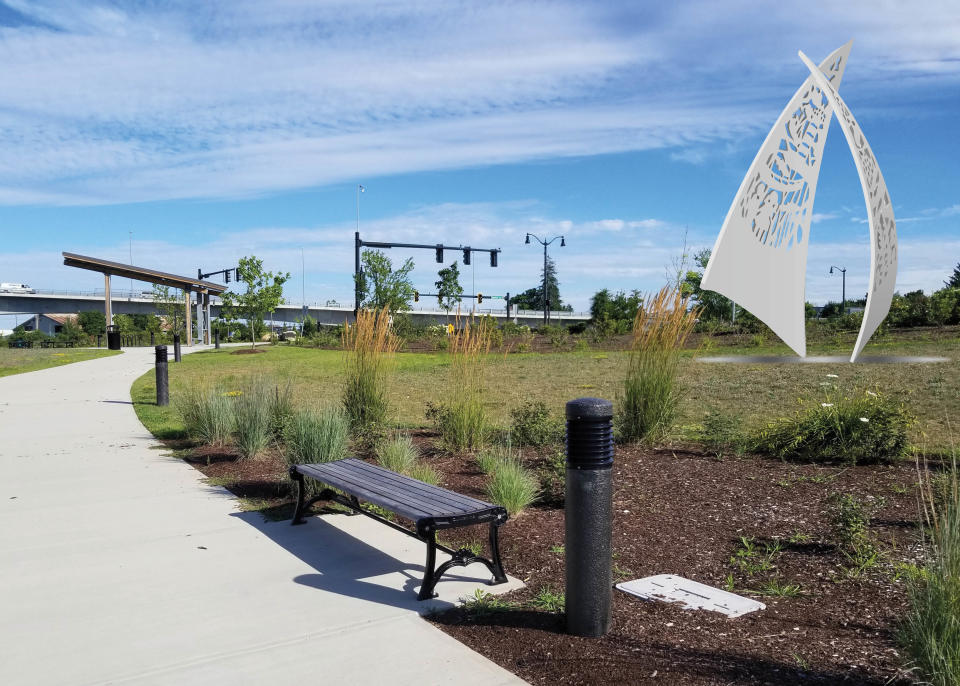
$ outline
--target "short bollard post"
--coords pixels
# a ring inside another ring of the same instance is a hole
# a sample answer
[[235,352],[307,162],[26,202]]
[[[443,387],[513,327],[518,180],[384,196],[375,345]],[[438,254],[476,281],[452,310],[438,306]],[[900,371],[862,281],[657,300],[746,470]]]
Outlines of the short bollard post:
[[157,345],[155,350],[156,405],[160,406],[167,406],[169,402],[168,363],[168,357],[167,346],[163,345]]
[[150,344],[151,346],[155,346],[155,334],[154,332],[150,332]]
[[98,348],[101,347],[102,343],[102,334],[97,334],[97,346]]
[[580,636],[598,637],[607,633],[610,625],[612,594],[612,472],[614,449],[612,421],[613,410],[611,401],[595,398],[580,398],[566,403],[567,449],[565,505],[565,605],[567,633]]
[[181,354],[180,335],[176,333],[173,337],[174,347],[174,362],[181,362]]
[[215,349],[220,349],[220,345],[219,328],[214,330],[214,335]]

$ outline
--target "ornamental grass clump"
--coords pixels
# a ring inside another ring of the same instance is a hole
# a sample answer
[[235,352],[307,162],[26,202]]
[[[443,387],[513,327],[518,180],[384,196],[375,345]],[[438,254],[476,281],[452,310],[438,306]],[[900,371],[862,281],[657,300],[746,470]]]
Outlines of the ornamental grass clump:
[[348,421],[344,413],[339,407],[326,406],[316,410],[308,408],[295,411],[290,417],[285,426],[284,435],[285,452],[288,464],[321,463],[342,459],[347,456],[349,433]]
[[870,390],[848,396],[838,391],[826,394],[823,400],[797,412],[794,417],[781,419],[768,425],[758,433],[755,447],[758,452],[771,454],[786,460],[822,463],[871,464],[893,462],[906,456],[908,449],[908,430],[912,421],[902,404],[892,401],[881,393]]
[[205,445],[222,448],[230,442],[234,421],[234,397],[239,397],[239,392],[224,392],[217,388],[199,384],[188,386],[177,398],[174,404],[183,421],[187,435]]
[[242,459],[256,458],[267,449],[274,437],[271,425],[272,415],[272,389],[264,386],[262,378],[252,378],[244,387],[243,391],[234,400],[234,441]]
[[508,459],[499,461],[493,468],[487,488],[487,494],[492,502],[503,506],[511,516],[516,516],[536,501],[540,494],[540,487],[536,475],[521,464],[519,460]]
[[463,327],[459,327],[450,338],[450,374],[446,400],[443,404],[443,410],[439,415],[438,427],[444,441],[454,450],[466,450],[479,448],[484,443],[488,428],[486,410],[483,404],[483,392],[486,362],[491,346],[491,332],[489,324],[471,319]]
[[618,414],[618,425],[621,438],[626,441],[654,441],[664,438],[672,426],[682,394],[678,380],[682,349],[696,321],[698,311],[688,309],[688,299],[677,290],[668,286],[662,289],[654,297],[645,299],[634,318],[633,331],[623,395]]
[[346,378],[342,399],[343,406],[349,421],[351,430],[356,435],[374,434],[382,426],[388,411],[387,391],[386,384],[388,357],[396,351],[399,341],[391,332],[389,311],[386,307],[379,311],[359,310],[355,324],[344,326],[342,341],[346,356],[345,363]]
[[408,474],[418,460],[419,452],[408,434],[399,434],[392,439],[382,442],[377,448],[377,461],[383,468],[402,474]]
[[952,467],[947,473],[945,499],[935,494],[929,469],[922,469],[923,512],[929,534],[924,543],[927,560],[926,565],[908,579],[910,607],[901,628],[899,637],[909,656],[919,682],[940,686],[950,686],[960,683],[960,492],[955,458]]

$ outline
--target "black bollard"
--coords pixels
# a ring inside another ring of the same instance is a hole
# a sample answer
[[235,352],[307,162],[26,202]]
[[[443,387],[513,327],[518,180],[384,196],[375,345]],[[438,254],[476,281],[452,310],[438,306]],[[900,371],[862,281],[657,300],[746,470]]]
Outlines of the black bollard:
[[181,356],[180,335],[176,333],[173,337],[174,345],[174,362],[181,362]]
[[565,506],[565,599],[567,630],[569,634],[590,637],[600,637],[609,631],[612,599],[612,473],[614,446],[612,420],[613,410],[611,401],[595,398],[580,398],[566,403],[567,433],[566,497]]
[[155,347],[155,367],[156,389],[156,404],[159,406],[167,406],[169,402],[168,363],[167,345],[159,345]]
[[101,347],[102,341],[102,334],[97,334],[97,346],[98,348]]
[[150,332],[150,344],[151,346],[155,346],[155,336],[154,332]]
[[215,329],[214,333],[215,349],[220,349],[219,329]]

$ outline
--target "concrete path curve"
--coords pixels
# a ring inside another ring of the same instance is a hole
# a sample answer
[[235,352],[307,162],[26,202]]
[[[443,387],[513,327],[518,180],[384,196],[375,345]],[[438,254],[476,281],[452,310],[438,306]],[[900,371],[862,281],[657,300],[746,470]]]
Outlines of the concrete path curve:
[[[522,684],[519,679],[431,626],[416,614],[430,607],[414,600],[425,552],[422,544],[362,517],[335,515],[312,518],[307,526],[291,527],[285,522],[265,523],[259,515],[241,513],[228,492],[205,484],[199,472],[164,454],[135,417],[128,394],[132,380],[152,366],[152,349],[131,349],[120,355],[0,379],[0,683],[9,686],[108,684],[242,684],[332,682],[363,684]],[[478,587],[501,592],[505,587],[485,587],[486,569],[473,564],[458,581],[441,582],[433,607],[447,605]]]

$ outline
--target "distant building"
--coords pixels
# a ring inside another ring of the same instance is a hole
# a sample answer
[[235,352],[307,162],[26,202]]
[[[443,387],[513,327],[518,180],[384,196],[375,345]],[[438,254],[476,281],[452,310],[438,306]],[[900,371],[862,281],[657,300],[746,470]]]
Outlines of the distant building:
[[39,330],[45,334],[53,336],[61,332],[64,326],[68,320],[77,321],[77,314],[66,314],[40,314],[24,322],[23,327],[25,331],[30,331]]

